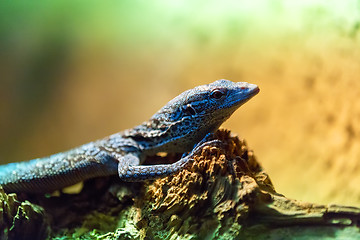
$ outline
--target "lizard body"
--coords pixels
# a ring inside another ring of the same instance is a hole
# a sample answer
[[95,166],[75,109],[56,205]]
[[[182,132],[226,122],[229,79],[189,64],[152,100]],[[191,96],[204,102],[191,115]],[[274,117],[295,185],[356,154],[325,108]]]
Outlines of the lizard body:
[[[239,107],[260,91],[256,85],[243,82],[236,83],[226,80],[219,80],[210,84],[199,86],[184,92],[169,102],[147,121],[135,127],[99,140],[85,144],[69,151],[52,155],[48,157],[31,160],[26,162],[12,163],[0,166],[0,184],[7,192],[33,192],[37,193],[50,192],[76,183],[91,178],[118,174],[121,179],[129,181],[140,181],[170,175],[182,169],[191,160],[193,155],[203,146],[207,144],[205,136],[215,131]],[[192,151],[173,164],[149,165],[141,165],[146,157],[160,152],[177,153],[188,152]]]

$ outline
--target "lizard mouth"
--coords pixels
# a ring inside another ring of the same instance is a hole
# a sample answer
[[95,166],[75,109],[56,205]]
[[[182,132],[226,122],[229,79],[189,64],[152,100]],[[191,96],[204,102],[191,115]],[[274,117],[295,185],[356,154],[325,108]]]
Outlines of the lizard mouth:
[[254,96],[258,94],[260,90],[258,86],[254,85],[253,86],[248,88],[248,92],[246,93],[245,93],[242,91],[240,91],[235,94],[234,93],[232,104],[233,105],[237,107],[238,107],[245,103],[249,100]]
[[260,91],[259,87],[256,87],[253,92],[255,93],[253,94],[258,94]]
[[249,94],[247,96],[250,98],[258,94],[260,90],[259,87],[256,86],[253,90],[249,91]]

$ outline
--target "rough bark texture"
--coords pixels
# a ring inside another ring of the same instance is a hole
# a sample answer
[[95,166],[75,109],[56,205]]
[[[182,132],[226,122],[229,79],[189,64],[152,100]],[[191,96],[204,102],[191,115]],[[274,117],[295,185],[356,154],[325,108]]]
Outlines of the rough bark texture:
[[[253,151],[249,150],[244,140],[231,136],[229,131],[219,130],[215,136],[223,142],[218,146],[206,146],[187,168],[177,174],[151,182],[139,183],[124,183],[116,181],[116,177],[105,179],[97,179],[86,182],[82,191],[78,194],[63,194],[50,196],[24,196],[39,205],[31,204],[27,201],[17,202],[15,194],[0,193],[2,207],[0,223],[2,239],[26,239],[26,236],[33,236],[37,239],[44,239],[50,237],[61,239],[141,239],[252,239],[274,239],[324,237],[334,238],[344,236],[351,238],[359,237],[360,209],[352,207],[306,203],[290,199],[276,192],[268,176],[255,158]],[[153,157],[146,161],[175,161],[176,156]],[[50,235],[49,224],[52,230]]]

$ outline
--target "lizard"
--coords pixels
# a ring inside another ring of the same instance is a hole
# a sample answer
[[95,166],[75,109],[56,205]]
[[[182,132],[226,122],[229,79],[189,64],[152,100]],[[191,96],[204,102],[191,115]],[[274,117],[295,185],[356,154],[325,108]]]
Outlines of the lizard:
[[[194,155],[206,145],[210,145],[217,140],[210,141],[209,136],[219,128],[221,124],[231,116],[233,112],[259,92],[258,85],[242,82],[237,82],[221,79],[209,84],[198,86],[182,93],[170,101],[147,121],[135,127],[83,145],[70,150],[49,156],[28,161],[0,165],[0,184],[6,192],[45,193],[55,191],[91,178],[114,175],[118,174],[119,178],[125,181],[143,181],[171,175],[181,170],[192,160]],[[169,164],[141,165],[147,156],[155,155],[160,152],[175,153],[184,153],[182,157],[174,163]]]

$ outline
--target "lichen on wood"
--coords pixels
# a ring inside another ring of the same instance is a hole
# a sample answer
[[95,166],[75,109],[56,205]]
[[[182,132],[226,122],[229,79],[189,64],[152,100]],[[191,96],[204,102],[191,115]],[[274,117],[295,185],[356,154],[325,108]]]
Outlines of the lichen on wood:
[[47,217],[43,208],[37,205],[33,204],[28,201],[19,201],[16,194],[6,194],[0,185],[0,239],[17,239],[15,240],[30,239],[38,240],[44,239],[48,237],[50,232],[49,223]]

